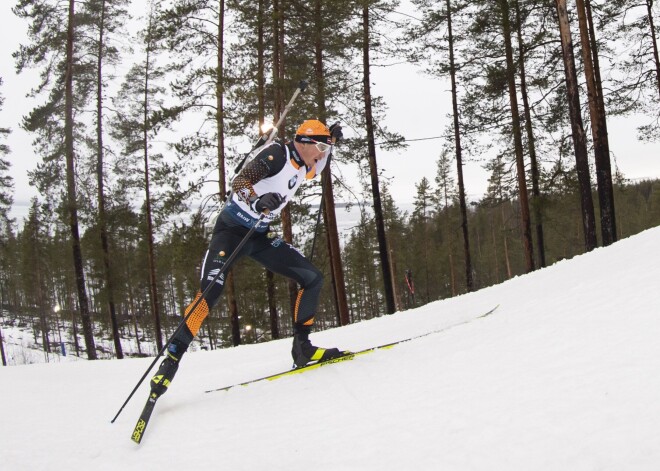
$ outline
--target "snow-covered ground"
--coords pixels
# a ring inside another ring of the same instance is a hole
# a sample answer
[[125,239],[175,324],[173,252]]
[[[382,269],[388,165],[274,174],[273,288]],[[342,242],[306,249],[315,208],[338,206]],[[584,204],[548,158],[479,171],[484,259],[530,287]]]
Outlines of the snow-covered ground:
[[[187,354],[169,392],[160,400],[140,446],[129,439],[147,395],[146,382],[113,425],[109,422],[152,359],[57,363],[0,368],[0,470],[81,469],[107,470],[214,469],[249,470],[563,470],[660,470],[660,227],[611,246],[475,293],[393,315],[313,335],[315,344],[358,349],[436,330],[440,332],[350,361],[274,381],[209,394],[203,392],[288,368],[290,340]],[[500,307],[489,317],[475,319],[498,303]]]

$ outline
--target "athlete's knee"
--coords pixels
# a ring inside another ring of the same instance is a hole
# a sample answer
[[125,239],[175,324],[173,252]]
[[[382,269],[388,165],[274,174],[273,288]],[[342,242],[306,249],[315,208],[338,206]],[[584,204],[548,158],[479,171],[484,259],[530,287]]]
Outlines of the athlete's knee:
[[223,250],[215,250],[209,249],[203,263],[200,287],[200,291],[206,293],[204,297],[209,309],[213,308],[218,301],[224,289],[226,279],[229,275],[230,266],[226,266],[227,253]]
[[[219,273],[219,269],[213,269],[208,272],[201,281],[200,286],[200,291],[206,293],[204,297],[209,309],[212,309],[218,302],[224,290],[224,287],[228,273],[227,272]],[[209,287],[212,282],[213,286]]]
[[310,264],[310,267],[305,277],[304,281],[301,285],[301,287],[307,290],[320,290],[324,282],[324,278],[323,273],[314,266]]

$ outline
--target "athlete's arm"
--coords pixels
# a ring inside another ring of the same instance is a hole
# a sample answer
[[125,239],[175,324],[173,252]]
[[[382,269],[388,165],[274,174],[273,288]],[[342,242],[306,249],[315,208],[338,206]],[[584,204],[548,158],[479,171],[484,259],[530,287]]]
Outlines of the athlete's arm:
[[286,155],[282,146],[276,143],[263,150],[251,160],[234,180],[232,184],[232,191],[243,201],[249,205],[259,196],[254,190],[254,186],[257,182],[274,175],[280,172],[286,163]]

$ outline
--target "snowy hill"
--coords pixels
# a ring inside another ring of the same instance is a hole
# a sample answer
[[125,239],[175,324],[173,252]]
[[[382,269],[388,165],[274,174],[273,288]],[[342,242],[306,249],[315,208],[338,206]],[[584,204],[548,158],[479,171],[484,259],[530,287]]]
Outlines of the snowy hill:
[[[660,463],[660,227],[610,246],[479,292],[436,303],[414,310],[313,335],[315,344],[357,349],[433,331],[440,332],[350,361],[274,381],[208,394],[203,392],[288,368],[290,339],[211,352],[188,353],[169,392],[159,402],[141,446],[135,445],[129,438],[148,392],[145,383],[114,424],[109,421],[151,361],[147,359],[33,365],[0,369],[0,418],[0,468],[9,470],[82,469],[109,470],[206,469],[257,470],[658,470]],[[499,308],[489,317],[476,318],[499,303]]]

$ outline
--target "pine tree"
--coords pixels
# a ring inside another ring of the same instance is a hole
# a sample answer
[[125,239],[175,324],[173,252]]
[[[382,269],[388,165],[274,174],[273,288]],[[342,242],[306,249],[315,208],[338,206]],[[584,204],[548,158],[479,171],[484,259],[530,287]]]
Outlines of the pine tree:
[[[155,138],[162,129],[169,124],[170,114],[163,112],[162,102],[165,89],[162,84],[165,74],[165,69],[159,66],[157,60],[160,49],[155,32],[158,9],[156,4],[152,2],[149,6],[146,29],[141,33],[143,59],[131,67],[114,102],[119,114],[113,124],[113,136],[122,142],[123,152],[127,159],[127,166],[142,177],[126,182],[130,189],[141,188],[144,192],[144,212],[145,228],[144,237],[147,247],[147,260],[149,283],[149,296],[157,349],[163,349],[162,317],[157,272],[155,235],[158,224],[154,223],[158,208],[153,205],[157,198],[153,189],[160,187],[161,194],[167,185],[176,184],[162,153],[152,152]],[[124,171],[130,180],[132,172],[125,166]],[[169,207],[169,211],[175,211],[176,207]],[[161,220],[166,215],[160,215]],[[168,206],[162,202],[161,206]]]
[[456,185],[451,170],[451,160],[449,156],[449,152],[445,149],[441,153],[437,163],[437,170],[435,180],[437,187],[437,192],[433,198],[438,211],[437,223],[438,222],[437,232],[441,234],[446,246],[448,250],[448,262],[450,274],[452,296],[458,295],[458,291],[455,273],[454,255],[454,239],[453,228],[457,225],[454,221],[452,210],[458,201],[458,194],[456,190]]
[[566,80],[566,90],[569,107],[569,114],[572,130],[572,134],[580,192],[582,209],[582,220],[584,235],[585,247],[587,251],[593,250],[597,245],[595,230],[595,220],[593,202],[591,192],[591,182],[587,155],[586,140],[580,109],[580,102],[572,39],[568,14],[565,0],[555,0],[556,4]]
[[379,288],[380,283],[378,270],[374,270],[374,259],[373,254],[376,249],[377,242],[374,222],[365,211],[360,211],[360,222],[352,231],[345,245],[343,254],[346,261],[346,278],[351,316],[351,322],[357,322],[379,316],[381,314],[382,292]]
[[641,2],[634,0],[617,0],[601,5],[600,24],[608,27],[603,34],[617,44],[621,45],[617,53],[612,55],[612,60],[616,60],[615,67],[621,76],[613,77],[611,91],[608,97],[608,105],[611,113],[623,114],[621,113],[640,112],[651,116],[649,122],[639,127],[639,139],[653,141],[658,140],[658,117],[660,113],[660,58],[658,42],[657,21],[660,10],[660,4],[652,0]]
[[122,34],[122,26],[128,15],[126,9],[127,0],[108,2],[104,0],[94,0],[83,4],[83,10],[82,15],[86,16],[85,26],[91,33],[83,36],[82,47],[93,52],[91,56],[95,58],[95,65],[88,67],[91,82],[95,84],[95,106],[96,136],[92,152],[96,157],[95,169],[97,188],[97,224],[101,246],[105,297],[107,301],[107,309],[112,328],[112,334],[116,358],[123,359],[123,354],[118,319],[116,312],[113,273],[110,250],[110,236],[107,225],[106,162],[106,151],[104,141],[104,90],[108,84],[105,66],[119,62],[119,50],[114,44],[118,35]]
[[[431,301],[431,274],[430,259],[432,259],[430,243],[430,221],[435,214],[433,210],[433,192],[429,180],[424,176],[416,186],[416,195],[414,201],[414,208],[411,219],[413,230],[416,234],[413,239],[417,252],[416,260],[422,264],[423,268],[422,272],[424,277],[425,299],[427,303]],[[420,269],[415,271],[420,274]]]
[[[175,146],[180,155],[180,171],[201,172],[201,177],[192,183],[186,196],[195,194],[207,180],[209,174],[217,174],[218,193],[211,197],[216,207],[222,205],[229,190],[227,180],[231,154],[226,148],[228,130],[237,129],[242,133],[245,126],[240,126],[235,122],[246,123],[246,118],[241,112],[231,120],[231,113],[227,113],[227,96],[232,95],[232,88],[244,81],[232,76],[232,68],[225,65],[225,57],[236,60],[233,54],[226,54],[225,36],[227,28],[225,18],[227,14],[224,0],[218,2],[196,1],[179,1],[163,12],[159,20],[158,34],[166,43],[169,49],[180,58],[175,69],[183,74],[175,80],[173,89],[179,102],[172,110],[181,119],[194,119],[195,114],[203,113],[205,119],[194,135],[186,136]],[[236,300],[234,268],[227,273],[225,284],[225,294],[229,311],[234,346],[241,343],[238,307]],[[235,7],[241,16],[241,6],[237,3]],[[194,157],[203,156],[202,162]],[[238,63],[239,71],[242,64]]]
[[514,0],[516,33],[518,52],[517,68],[520,79],[520,93],[523,107],[525,132],[530,163],[530,174],[532,186],[532,197],[531,204],[537,238],[536,244],[538,252],[538,262],[541,268],[546,267],[544,234],[542,216],[540,185],[540,173],[537,152],[537,139],[535,135],[532,117],[532,106],[530,102],[527,71],[528,49],[536,46],[533,42],[539,40],[537,36],[531,38],[529,46],[525,41],[523,33],[523,24],[525,20],[525,16],[533,18],[531,12],[527,12],[524,17],[520,4],[520,0]]
[[373,110],[372,112],[371,81],[370,69],[371,65],[370,57],[371,41],[370,10],[368,2],[364,2],[362,10],[363,33],[362,40],[363,75],[364,105],[367,136],[368,159],[369,163],[374,210],[378,239],[381,268],[383,272],[384,287],[387,313],[391,314],[395,312],[394,280],[391,270],[391,264],[384,222],[376,155]]
[[603,89],[599,63],[599,56],[595,29],[593,23],[590,0],[576,0],[584,70],[586,79],[588,102],[590,114],[595,157],[596,176],[600,213],[602,240],[603,245],[607,246],[616,241],[616,223],[611,170],[609,144]]
[[[13,179],[8,173],[10,166],[10,162],[3,157],[10,153],[10,149],[4,141],[11,132],[9,128],[0,127],[0,260],[0,314],[3,310],[3,304],[6,300],[4,295],[5,289],[5,281],[9,273],[9,267],[7,263],[8,247],[8,239],[12,236],[11,231],[11,222],[8,213],[13,203],[13,197],[12,193],[13,185]],[[7,365],[2,334],[0,330],[0,354],[3,366]],[[0,112],[4,104],[4,97],[0,92]],[[3,80],[0,76],[0,86],[2,86]]]
[[[500,251],[497,248],[499,245],[496,234],[496,227],[499,227],[502,235],[502,251],[508,279],[513,276],[513,271],[509,249],[507,219],[505,213],[505,206],[510,203],[515,192],[515,177],[507,170],[507,166],[502,155],[497,155],[485,168],[491,171],[487,192],[482,203],[484,206],[493,208],[494,211],[499,210],[500,221],[498,226],[494,221],[491,221],[491,228],[494,251],[496,253]],[[495,279],[499,282],[499,263],[496,257],[495,266]]]
[[[13,203],[13,197],[12,192],[14,184],[13,179],[9,173],[11,163],[5,158],[11,151],[5,141],[11,132],[11,128],[0,127],[0,243],[3,243],[4,237],[8,229],[8,225],[10,224],[9,211]],[[4,97],[0,92],[0,112],[4,105]],[[0,76],[0,88],[4,82]]]
[[49,305],[49,296],[47,282],[47,262],[49,258],[47,248],[48,233],[47,226],[42,219],[41,210],[37,199],[33,198],[29,213],[23,229],[22,246],[23,260],[22,281],[24,290],[29,296],[30,305],[37,311],[38,321],[38,329],[41,335],[42,348],[46,354],[50,353],[49,328],[46,318],[46,311]]
[[533,254],[533,244],[531,232],[531,222],[529,206],[526,173],[524,159],[521,125],[521,117],[518,104],[516,77],[516,68],[513,57],[512,32],[508,0],[499,0],[502,30],[504,40],[506,63],[506,79],[509,93],[510,107],[517,170],[518,186],[518,195],[521,213],[521,223],[523,234],[523,243],[527,272],[534,270],[535,266]]
[[387,239],[390,256],[391,269],[393,281],[393,288],[397,311],[402,310],[402,302],[401,295],[402,291],[407,290],[402,281],[396,281],[404,279],[399,274],[399,268],[405,261],[405,257],[402,256],[402,248],[406,246],[405,227],[405,221],[403,215],[397,206],[386,182],[382,184],[382,201],[384,222],[387,233]]
[[16,16],[30,20],[29,33],[30,44],[20,46],[19,50],[13,54],[19,73],[28,68],[41,68],[41,82],[31,94],[36,95],[48,93],[47,103],[37,107],[24,119],[23,127],[36,135],[34,145],[44,160],[31,175],[40,192],[49,198],[58,193],[54,189],[64,187],[65,200],[61,203],[66,206],[70,231],[79,307],[87,351],[88,359],[97,359],[85,280],[84,264],[80,243],[78,194],[76,180],[77,151],[76,144],[80,139],[85,127],[76,114],[86,101],[89,95],[85,80],[77,80],[82,60],[74,47],[79,39],[75,26],[77,19],[74,0],[68,1],[66,10],[59,8],[57,2],[37,2],[33,0],[21,0],[13,10]]
[[408,33],[412,39],[418,43],[409,54],[416,61],[422,61],[426,64],[430,74],[439,78],[449,77],[451,85],[452,105],[452,129],[448,132],[446,137],[454,149],[458,181],[458,194],[461,217],[466,283],[468,291],[472,291],[474,287],[470,245],[465,185],[463,174],[464,144],[465,138],[461,121],[461,106],[459,102],[459,83],[458,70],[463,67],[460,55],[460,47],[465,38],[461,29],[465,29],[465,23],[462,19],[461,15],[468,5],[463,1],[447,0],[443,2],[430,2],[426,0],[421,0],[414,2],[420,7],[423,14],[423,20],[420,25],[412,28]]

